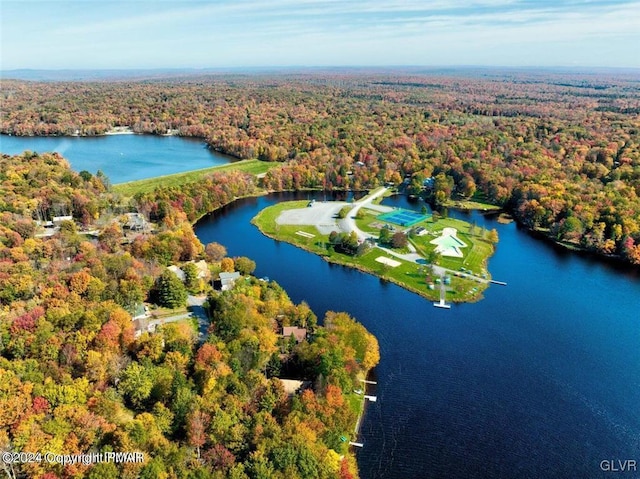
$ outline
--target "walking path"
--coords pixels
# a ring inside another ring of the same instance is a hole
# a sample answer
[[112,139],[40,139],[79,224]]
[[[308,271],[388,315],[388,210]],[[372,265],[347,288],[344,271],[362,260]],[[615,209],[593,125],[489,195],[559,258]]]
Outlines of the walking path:
[[[364,232],[357,227],[355,219],[356,214],[360,208],[364,207],[371,208],[371,202],[375,199],[383,195],[387,190],[386,186],[369,195],[354,203],[352,208],[347,216],[338,222],[341,229],[345,232],[355,231],[359,239],[363,241],[371,236]],[[413,244],[409,243],[408,246],[410,253],[401,253],[376,245],[377,248],[394,257],[410,262],[420,264],[426,264],[424,257],[417,253]],[[456,274],[483,283],[488,283],[489,279],[467,273],[463,273],[455,270],[434,265],[434,274],[442,276],[447,272]]]
[[[372,236],[359,229],[355,221],[355,217],[357,213],[361,208],[365,207],[369,209],[374,209],[373,206],[379,206],[371,204],[373,200],[385,194],[388,188],[382,186],[382,188],[354,203],[352,208],[347,216],[338,222],[341,230],[348,233],[355,231],[361,241],[363,241]],[[411,244],[407,244],[411,253],[399,253],[383,247],[375,246],[386,253],[409,262],[419,263],[419,260],[424,261],[424,258],[417,253],[415,247]]]

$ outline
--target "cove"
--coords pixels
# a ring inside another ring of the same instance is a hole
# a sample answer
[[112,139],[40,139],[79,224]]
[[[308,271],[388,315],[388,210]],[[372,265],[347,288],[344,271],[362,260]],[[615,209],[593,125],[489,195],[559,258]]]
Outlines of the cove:
[[[431,302],[370,275],[329,263],[310,253],[263,236],[249,221],[263,208],[279,201],[309,198],[309,193],[272,195],[240,200],[207,216],[196,225],[197,235],[204,244],[215,240],[225,245],[232,256],[249,256],[257,262],[256,276],[268,276],[283,286],[294,302],[306,301],[321,319],[327,310],[348,311],[379,339],[382,360],[375,370],[378,401],[368,405],[359,438],[365,447],[357,451],[361,478],[437,478],[608,477],[601,467],[603,460],[637,460],[640,443],[640,276],[637,270],[566,252],[529,235],[515,224],[501,225],[494,218],[476,213],[449,212],[453,216],[498,230],[500,241],[488,265],[493,277],[508,282],[508,287],[491,286],[479,303],[454,305],[448,312],[431,307]],[[635,471],[620,471],[615,477],[635,477]]]
[[237,159],[210,150],[202,140],[172,136],[163,136],[129,134],[125,135],[110,135],[90,137],[21,137],[0,135],[0,152],[12,155],[19,154],[26,150],[42,153],[56,151],[68,160],[75,171],[86,170],[94,174],[99,170],[105,173],[113,184],[160,176],[229,163]]

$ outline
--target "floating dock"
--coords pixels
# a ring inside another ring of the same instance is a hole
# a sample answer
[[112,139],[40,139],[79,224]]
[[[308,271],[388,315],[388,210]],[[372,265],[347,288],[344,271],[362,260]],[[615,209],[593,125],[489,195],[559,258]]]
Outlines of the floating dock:
[[440,300],[439,302],[435,302],[432,304],[436,307],[444,309],[450,309],[451,307],[451,305],[444,302],[444,300]]
[[349,442],[349,445],[362,448],[363,447],[363,443],[353,442]]
[[505,282],[493,280],[490,280],[490,283],[500,285],[506,286],[508,284]]

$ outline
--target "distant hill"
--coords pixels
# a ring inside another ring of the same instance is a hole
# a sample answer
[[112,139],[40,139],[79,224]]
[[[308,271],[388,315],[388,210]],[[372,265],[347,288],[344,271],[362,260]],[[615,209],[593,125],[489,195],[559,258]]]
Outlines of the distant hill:
[[238,74],[248,75],[255,74],[315,74],[384,74],[391,75],[395,74],[444,75],[468,77],[499,77],[516,74],[565,74],[630,76],[636,78],[640,73],[640,69],[626,68],[562,67],[511,67],[489,66],[368,66],[351,67],[345,66],[292,66],[248,67],[190,68],[124,69],[106,69],[102,70],[84,69],[62,69],[58,70],[38,69],[17,69],[0,71],[0,78],[33,81],[106,81],[181,78],[199,76]]
[[[93,81],[126,79],[159,78],[163,78],[188,75],[203,72],[202,70],[190,69],[142,69],[138,70],[124,69],[94,70],[78,70],[72,69],[54,70],[32,69],[17,69],[15,70],[8,70],[0,72],[0,77],[4,79],[14,79],[36,81]],[[214,71],[206,71],[210,74]]]

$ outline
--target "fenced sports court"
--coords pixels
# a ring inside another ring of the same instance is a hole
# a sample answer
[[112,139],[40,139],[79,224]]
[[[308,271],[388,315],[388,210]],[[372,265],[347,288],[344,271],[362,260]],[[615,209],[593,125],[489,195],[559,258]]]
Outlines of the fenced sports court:
[[414,211],[408,210],[399,209],[380,215],[377,218],[384,221],[396,224],[402,226],[408,227],[425,220],[429,217],[428,216]]

